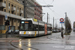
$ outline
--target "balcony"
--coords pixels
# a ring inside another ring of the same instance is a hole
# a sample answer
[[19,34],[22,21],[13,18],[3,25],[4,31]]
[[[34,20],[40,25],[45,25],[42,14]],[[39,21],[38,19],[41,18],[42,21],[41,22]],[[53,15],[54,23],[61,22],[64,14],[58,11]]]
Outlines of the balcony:
[[17,9],[14,7],[12,7],[11,10],[14,11]]
[[33,11],[29,9],[27,9],[27,13],[28,12],[32,14],[34,14],[34,11]]
[[29,9],[34,11],[34,8],[32,7],[26,7]]
[[34,15],[28,14],[27,13],[27,17],[30,18],[34,18]]
[[18,12],[19,12],[18,8],[17,11]]
[[23,13],[23,10],[21,10],[21,13]]
[[13,6],[13,10],[16,10],[15,6],[14,8]]
[[0,2],[0,7],[6,7],[6,4],[2,2]]
[[27,1],[33,5],[35,5],[34,2],[33,2],[30,0]]
[[24,16],[20,16],[12,14],[6,12],[0,11],[0,15],[4,15],[3,16],[7,15],[9,17],[17,19],[22,19],[23,17]]
[[10,10],[10,7],[9,8]]

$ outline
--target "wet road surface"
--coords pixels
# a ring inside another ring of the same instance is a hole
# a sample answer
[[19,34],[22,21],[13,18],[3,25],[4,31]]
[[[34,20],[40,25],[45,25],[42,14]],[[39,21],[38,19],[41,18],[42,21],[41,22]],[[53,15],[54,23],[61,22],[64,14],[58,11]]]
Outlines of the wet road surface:
[[61,37],[61,33],[54,33],[51,35],[39,37],[33,38],[21,38],[18,40],[14,40],[16,39],[10,40],[10,41],[6,43],[7,42],[1,42],[0,45],[0,50],[23,50],[21,49],[26,50],[75,50],[75,36],[73,31],[70,36],[64,36],[63,40]]

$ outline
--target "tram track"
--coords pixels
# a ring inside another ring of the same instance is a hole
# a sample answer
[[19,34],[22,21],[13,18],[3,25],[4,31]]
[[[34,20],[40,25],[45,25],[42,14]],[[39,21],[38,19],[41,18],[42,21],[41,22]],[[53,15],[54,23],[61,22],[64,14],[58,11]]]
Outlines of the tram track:
[[[18,49],[23,50],[25,49],[21,48],[20,48],[16,46],[11,42],[14,40],[11,40],[10,43],[10,45]],[[36,50],[40,50],[38,49],[33,47],[29,47],[26,45],[23,46]]]
[[10,43],[10,45],[18,49],[23,50],[23,49],[18,47],[13,44],[12,43],[13,40],[11,40]]

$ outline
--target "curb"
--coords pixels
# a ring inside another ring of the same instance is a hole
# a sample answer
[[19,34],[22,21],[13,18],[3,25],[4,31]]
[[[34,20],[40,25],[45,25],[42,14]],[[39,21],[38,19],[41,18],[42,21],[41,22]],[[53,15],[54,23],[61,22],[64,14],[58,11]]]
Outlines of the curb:
[[18,38],[0,38],[0,40],[4,40],[7,39],[5,40],[10,39],[20,39]]
[[0,38],[0,42],[10,42],[10,40],[17,40],[12,42],[18,42],[19,39],[17,38]]

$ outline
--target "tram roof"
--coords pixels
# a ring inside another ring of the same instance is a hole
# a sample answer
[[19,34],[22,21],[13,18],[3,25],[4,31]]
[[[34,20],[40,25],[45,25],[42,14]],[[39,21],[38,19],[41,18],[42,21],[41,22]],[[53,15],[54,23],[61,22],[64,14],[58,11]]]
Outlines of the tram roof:
[[37,24],[37,26],[39,21],[39,25],[42,25],[47,24],[47,26],[51,26],[53,25],[48,23],[48,25],[46,22],[40,21],[36,19],[32,18],[22,18],[22,20],[31,20],[33,24]]

